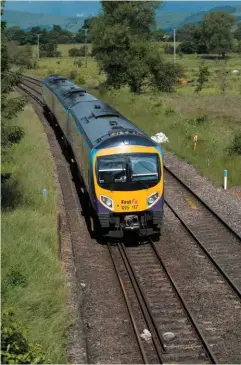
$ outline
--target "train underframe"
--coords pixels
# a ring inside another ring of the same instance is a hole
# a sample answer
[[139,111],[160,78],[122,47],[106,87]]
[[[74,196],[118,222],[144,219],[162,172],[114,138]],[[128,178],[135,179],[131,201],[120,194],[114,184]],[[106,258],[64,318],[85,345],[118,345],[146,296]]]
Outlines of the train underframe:
[[122,238],[126,234],[133,232],[141,236],[145,236],[160,235],[161,233],[162,220],[163,216],[163,211],[145,211],[143,212],[135,212],[126,214],[122,213],[111,213],[107,214],[99,213],[98,216],[102,232],[102,235],[115,238]]

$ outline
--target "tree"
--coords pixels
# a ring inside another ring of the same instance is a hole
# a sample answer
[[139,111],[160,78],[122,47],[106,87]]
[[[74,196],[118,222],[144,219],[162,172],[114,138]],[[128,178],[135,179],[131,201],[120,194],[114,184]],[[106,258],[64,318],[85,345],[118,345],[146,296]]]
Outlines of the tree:
[[202,25],[187,24],[180,28],[177,32],[177,39],[182,42],[178,47],[178,51],[185,54],[191,54],[196,53],[200,54],[207,53],[207,48],[205,40],[203,34],[202,29]]
[[43,44],[40,44],[40,57],[61,57],[61,51],[60,53],[57,49],[58,46],[56,41],[52,40],[47,43]]
[[108,24],[113,25],[117,23],[126,24],[132,34],[138,34],[144,36],[150,35],[152,30],[155,26],[155,14],[157,9],[160,5],[160,1],[114,1],[116,2],[108,1],[101,1],[104,12],[105,18]]
[[92,32],[93,42],[92,54],[96,59],[99,65],[101,70],[105,72],[107,76],[106,84],[118,88],[125,84],[127,80],[126,76],[128,68],[129,51],[131,47],[131,34],[128,30],[128,27],[124,24],[117,23],[113,25],[106,24],[106,17],[102,14],[94,23]]
[[174,46],[170,44],[166,44],[164,48],[164,52],[167,54],[173,54],[174,52]]
[[240,41],[241,41],[241,21],[239,21],[239,24],[238,22],[237,27],[233,34],[234,38]]
[[[134,2],[118,1],[114,3],[108,2],[102,2],[103,11],[101,15],[95,20],[92,31],[93,41],[93,48],[92,53],[98,61],[100,68],[107,74],[107,80],[106,84],[115,88],[119,88],[123,85],[128,85],[133,92],[140,92],[143,85],[152,82],[154,87],[156,87],[160,90],[171,90],[174,82],[176,81],[177,67],[169,64],[165,64],[161,58],[159,50],[152,47],[149,41],[152,28],[155,23],[155,11],[158,4],[155,2]],[[172,77],[167,77],[166,85],[164,86],[165,73],[172,74]]]
[[178,81],[178,80],[182,75],[183,70],[181,66],[177,64],[174,64],[169,62],[165,62],[161,59],[160,54],[154,45],[149,47],[148,53],[148,57],[146,61],[148,65],[150,71],[149,84],[154,90],[165,92],[173,92],[173,87]]
[[214,12],[204,15],[202,26],[202,33],[206,43],[209,53],[214,52],[223,57],[225,57],[226,53],[231,50],[232,46],[232,41],[233,39],[231,31],[231,27],[235,20],[234,16],[228,13],[219,11],[221,12]]
[[197,81],[197,86],[195,90],[196,93],[199,94],[203,88],[205,83],[208,81],[208,76],[209,78],[210,73],[207,66],[203,63],[199,66],[199,75]]
[[69,49],[68,52],[69,56],[72,57],[76,57],[85,56],[85,50],[84,46],[80,48],[78,48],[74,47]]
[[177,48],[177,52],[180,52],[184,54],[191,54],[196,53],[197,49],[197,48],[194,42],[190,41],[187,40],[187,41],[182,42]]
[[195,32],[196,32],[199,26],[195,24],[193,24],[187,23],[189,24],[185,24],[180,28],[178,29],[176,33],[176,37],[178,42],[189,42],[193,41]]
[[31,45],[28,44],[24,46],[19,47],[19,44],[15,41],[10,41],[8,44],[8,52],[9,62],[12,64],[25,67],[28,69],[33,68],[34,64],[32,56],[32,49]]
[[84,20],[84,24],[83,25],[75,35],[75,42],[78,43],[85,43],[85,29],[88,29],[87,36],[87,43],[91,43],[92,41],[92,27],[96,19],[96,17],[91,17],[93,18],[88,18]]
[[[9,98],[9,94],[13,89],[19,83],[21,78],[19,73],[14,72],[10,73],[10,67],[8,54],[7,49],[7,40],[5,32],[6,30],[6,22],[2,20],[1,25],[1,109],[2,123],[1,127],[2,147],[2,174],[4,174],[4,164],[8,157],[9,148],[15,143],[18,143],[24,135],[23,129],[18,126],[16,126],[10,121],[16,116],[19,111],[21,111],[26,103],[26,99],[22,97]],[[3,14],[3,9],[5,5],[5,1],[2,1],[1,6],[1,17]]]
[[53,29],[48,32],[48,42],[53,42],[53,41],[59,44],[61,44],[72,43],[74,39],[74,35],[71,32],[61,28],[61,26],[57,25],[53,25]]
[[164,30],[160,29],[156,29],[151,32],[151,36],[153,40],[154,41],[158,42],[162,42],[165,41],[165,40],[168,35]]
[[241,41],[240,39],[237,43],[235,51],[237,53],[241,53]]
[[20,28],[21,27],[15,26],[6,29],[5,34],[6,38],[10,41],[15,41],[19,42],[20,45],[22,45],[26,43],[26,35],[25,31]]

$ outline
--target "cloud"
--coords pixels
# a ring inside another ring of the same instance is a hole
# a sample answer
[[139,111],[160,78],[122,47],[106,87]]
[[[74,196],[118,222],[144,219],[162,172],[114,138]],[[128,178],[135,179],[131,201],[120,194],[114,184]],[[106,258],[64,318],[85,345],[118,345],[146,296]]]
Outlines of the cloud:
[[76,16],[79,17],[84,17],[84,13],[77,13]]

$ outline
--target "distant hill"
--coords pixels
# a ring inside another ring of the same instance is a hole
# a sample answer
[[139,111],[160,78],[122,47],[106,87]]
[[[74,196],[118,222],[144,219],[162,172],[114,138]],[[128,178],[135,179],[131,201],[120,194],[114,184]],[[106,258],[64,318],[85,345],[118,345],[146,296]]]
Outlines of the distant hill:
[[84,17],[80,16],[71,17],[67,17],[55,15],[43,14],[31,13],[12,10],[5,10],[2,18],[7,21],[7,27],[15,26],[19,26],[21,28],[26,30],[34,26],[39,26],[46,29],[51,29],[54,24],[59,25],[65,29],[73,32],[77,32],[82,26],[84,22]]
[[[219,6],[209,10],[209,12],[222,11],[229,13],[233,15],[238,19],[241,20],[241,6]],[[185,17],[183,21],[179,23],[179,27],[183,26],[185,24],[190,23],[199,24],[202,22],[204,15],[208,12],[202,11],[201,11],[186,17]]]
[[[65,17],[65,16],[24,12],[16,10],[9,10],[5,9],[3,16],[3,20],[6,20],[8,27],[13,26],[18,26],[26,30],[34,26],[39,26],[46,29],[52,28],[53,24],[59,25],[63,28],[72,32],[77,32],[82,27],[85,16],[81,13],[74,16]],[[194,12],[189,11],[188,5],[185,11],[167,11],[164,9],[158,9],[156,16],[157,26],[167,31],[172,31],[173,28],[178,28],[185,24],[190,23],[196,24],[201,23],[204,15],[207,11]],[[232,14],[237,17],[237,19],[241,20],[241,2],[237,2],[237,5],[227,6],[220,6],[212,8],[207,12],[220,11],[224,11]]]

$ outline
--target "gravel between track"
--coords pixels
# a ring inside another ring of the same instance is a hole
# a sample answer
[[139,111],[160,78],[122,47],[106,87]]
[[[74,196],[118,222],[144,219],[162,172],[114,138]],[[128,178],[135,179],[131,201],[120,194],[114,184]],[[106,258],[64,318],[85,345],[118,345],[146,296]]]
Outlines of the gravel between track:
[[[208,180],[207,178],[200,175],[193,166],[189,164],[184,161],[177,158],[173,153],[165,152],[165,164],[181,179],[204,201],[217,213],[234,229],[241,235],[241,186],[239,187],[224,191],[223,187],[216,185]],[[241,184],[241,171],[240,173],[240,186]]]

